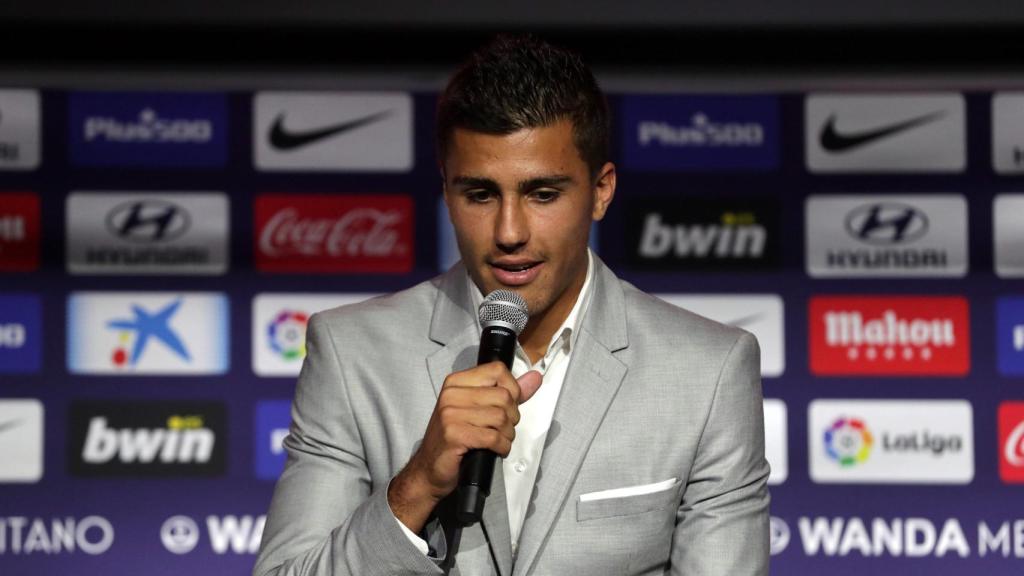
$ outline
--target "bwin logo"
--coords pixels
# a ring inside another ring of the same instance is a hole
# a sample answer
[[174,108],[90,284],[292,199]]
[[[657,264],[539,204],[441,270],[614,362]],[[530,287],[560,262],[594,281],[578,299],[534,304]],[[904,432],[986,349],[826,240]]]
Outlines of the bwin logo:
[[659,213],[651,213],[645,218],[640,247],[640,256],[647,258],[659,258],[671,254],[679,258],[726,258],[730,259],[759,258],[763,255],[767,236],[764,226],[758,224],[751,213],[727,213],[722,216],[720,224],[664,224]]
[[912,242],[925,234],[930,226],[927,217],[920,211],[908,205],[891,203],[887,204],[872,204],[859,207],[850,212],[846,219],[846,229],[850,235],[864,242],[872,244],[896,244]]
[[123,463],[151,463],[155,462],[184,464],[209,462],[212,454],[216,439],[213,431],[203,426],[202,418],[198,416],[172,416],[168,419],[166,428],[115,429],[108,427],[106,417],[94,417],[90,421],[82,456],[88,464],[105,464],[116,459]]

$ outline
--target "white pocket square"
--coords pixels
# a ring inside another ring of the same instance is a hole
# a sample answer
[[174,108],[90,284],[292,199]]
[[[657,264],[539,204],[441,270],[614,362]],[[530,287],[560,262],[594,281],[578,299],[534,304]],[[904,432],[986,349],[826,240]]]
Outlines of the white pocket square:
[[592,501],[641,495],[654,493],[671,488],[675,484],[677,479],[674,477],[667,480],[655,483],[618,488],[583,494],[579,497],[581,502]]

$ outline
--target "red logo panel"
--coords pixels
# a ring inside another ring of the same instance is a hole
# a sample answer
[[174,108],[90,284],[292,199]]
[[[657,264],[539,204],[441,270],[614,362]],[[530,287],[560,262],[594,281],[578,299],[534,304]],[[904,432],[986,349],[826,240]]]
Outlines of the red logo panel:
[[967,300],[961,297],[920,297],[893,296],[889,297],[812,297],[809,308],[810,368],[815,375],[873,375],[880,376],[935,375],[962,376],[968,373],[970,366],[969,318]]
[[1,193],[0,198],[0,271],[32,271],[37,269],[39,265],[40,239],[40,208],[38,196],[30,193]]
[[1005,402],[1000,405],[998,413],[998,427],[1000,462],[999,470],[1001,479],[1006,483],[1024,483],[1024,402]]
[[288,273],[408,273],[412,269],[414,257],[414,211],[411,197],[403,195],[262,195],[255,200],[255,264],[258,271]]

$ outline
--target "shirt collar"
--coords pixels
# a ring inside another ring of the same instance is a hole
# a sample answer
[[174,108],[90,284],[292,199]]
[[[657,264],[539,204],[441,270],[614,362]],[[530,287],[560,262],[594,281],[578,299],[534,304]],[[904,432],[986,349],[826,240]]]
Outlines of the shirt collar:
[[[549,356],[561,340],[567,351],[571,349],[576,340],[583,317],[590,303],[592,280],[594,274],[593,255],[588,246],[587,253],[587,272],[584,283],[573,307],[561,325],[552,336],[545,357]],[[470,285],[470,292],[473,302],[473,310],[478,310],[485,297],[467,273],[466,280]]]

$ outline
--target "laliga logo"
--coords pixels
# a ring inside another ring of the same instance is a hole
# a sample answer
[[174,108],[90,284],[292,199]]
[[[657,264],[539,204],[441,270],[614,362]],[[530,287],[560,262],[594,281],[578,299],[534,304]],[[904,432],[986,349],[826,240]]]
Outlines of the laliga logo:
[[288,361],[300,360],[306,356],[305,339],[305,334],[308,321],[308,315],[302,311],[282,310],[271,322],[266,329],[270,348],[282,358]]
[[840,417],[824,432],[825,448],[828,456],[844,467],[850,467],[867,459],[874,444],[874,438],[861,419]]
[[1004,448],[1004,455],[1008,463],[1015,467],[1024,467],[1024,420],[1014,428],[1007,438]]

